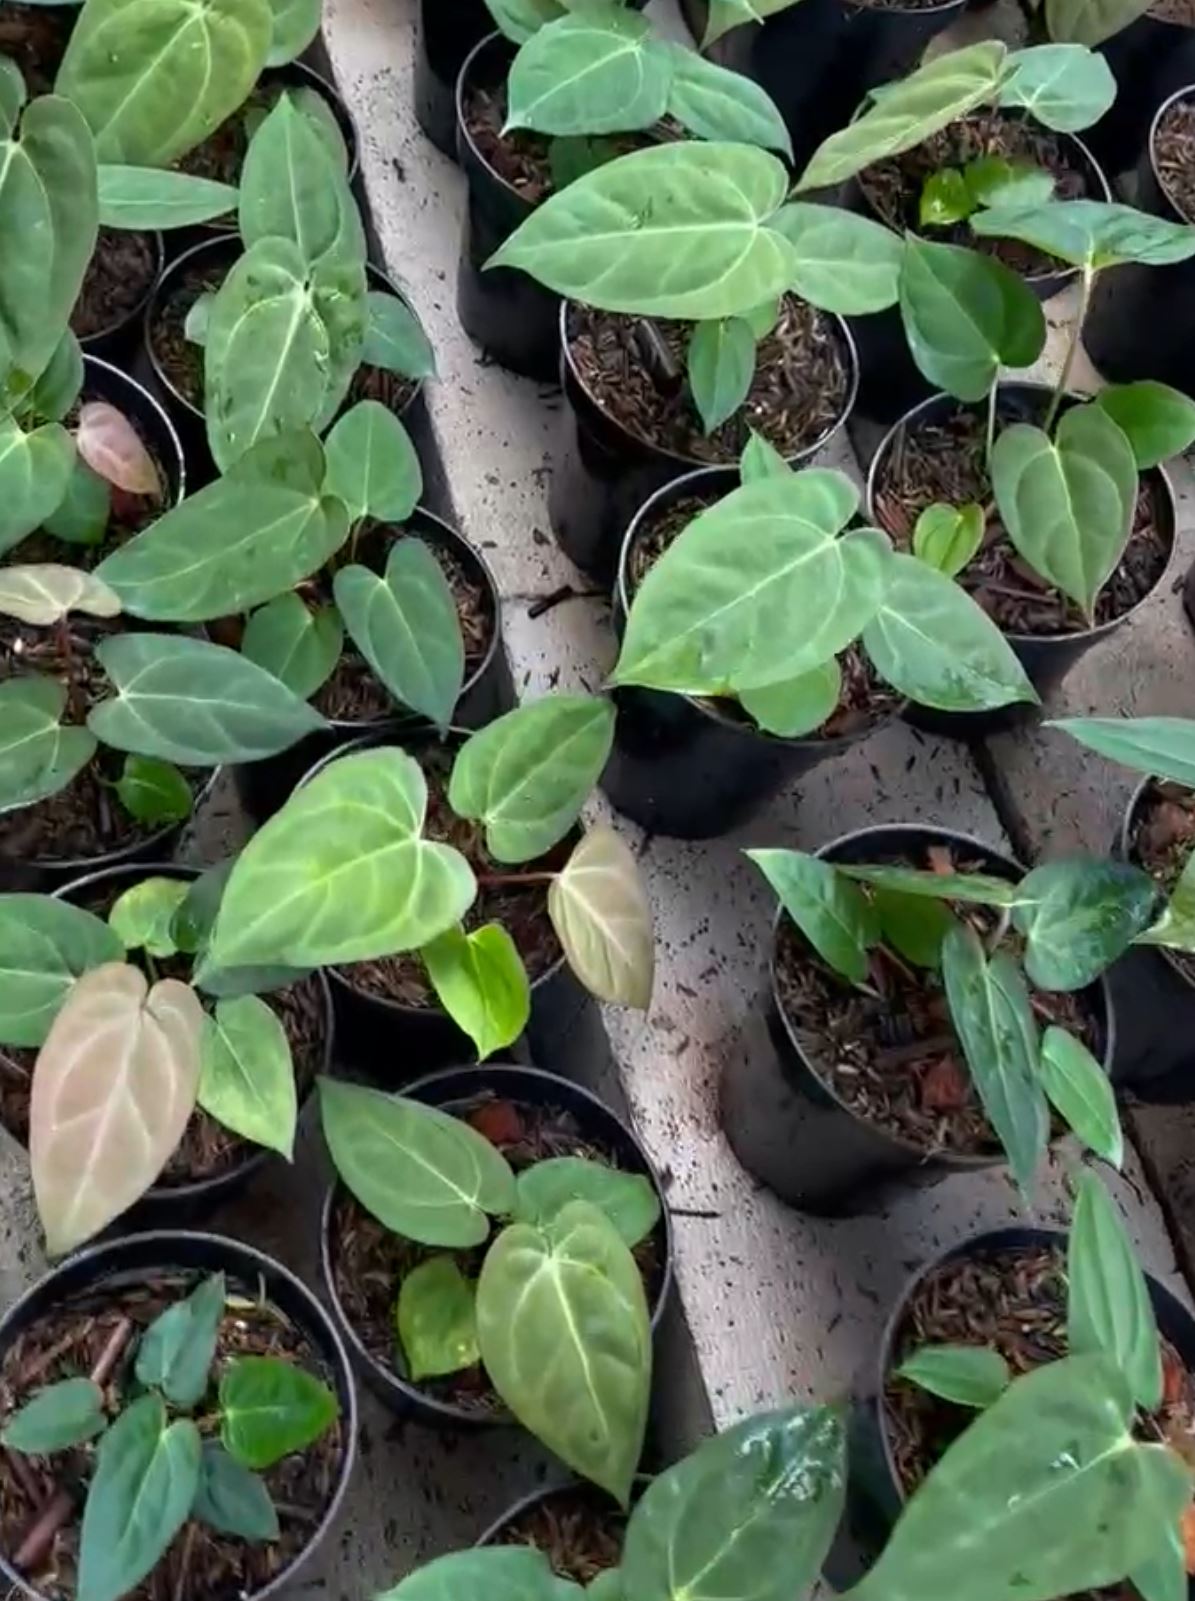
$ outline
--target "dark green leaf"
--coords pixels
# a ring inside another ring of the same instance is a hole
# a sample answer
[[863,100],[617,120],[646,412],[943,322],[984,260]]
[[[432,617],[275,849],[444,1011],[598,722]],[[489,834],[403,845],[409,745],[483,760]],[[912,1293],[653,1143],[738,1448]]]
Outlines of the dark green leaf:
[[548,156],[553,189],[557,191],[622,154],[619,143],[613,137],[554,137],[549,144]]
[[239,1463],[218,1442],[210,1441],[203,1446],[200,1480],[191,1514],[217,1532],[253,1542],[270,1542],[278,1539],[280,1531],[277,1515],[268,1490],[262,1480]]
[[661,1208],[655,1189],[645,1176],[626,1172],[594,1160],[572,1155],[538,1161],[518,1174],[514,1214],[515,1220],[543,1226],[551,1221],[565,1205],[575,1200],[585,1200],[603,1213],[629,1247],[634,1248],[652,1232],[660,1218]]
[[688,382],[706,433],[712,433],[741,407],[750,390],[755,371],[756,351],[755,337],[748,323],[739,316],[698,323],[691,337],[688,352]]
[[0,894],[0,1043],[16,1047],[36,1047],[42,1044],[56,1015],[78,977],[95,967],[123,959],[124,949],[119,937],[97,916],[68,902],[39,894]]
[[936,1345],[919,1348],[895,1370],[895,1377],[904,1379],[935,1395],[955,1404],[982,1410],[993,1404],[1009,1386],[1011,1374],[1007,1364],[997,1350],[983,1346],[961,1345]]
[[854,984],[862,983],[869,973],[868,950],[880,937],[879,919],[868,898],[832,865],[816,857],[796,850],[747,850],[746,855],[759,867],[779,897],[785,910],[818,953],[837,971]]
[[80,1377],[64,1380],[41,1389],[11,1417],[0,1433],[0,1441],[7,1449],[25,1454],[50,1454],[93,1439],[107,1428],[102,1389],[92,1379]]
[[937,970],[941,965],[941,947],[946,936],[956,925],[956,919],[943,902],[925,897],[873,887],[871,901],[879,920],[882,940],[913,965]]
[[476,1283],[464,1277],[452,1256],[438,1255],[424,1261],[405,1276],[400,1288],[396,1310],[397,1331],[409,1373],[414,1381],[454,1373],[477,1364],[480,1359],[476,1326]]
[[1108,386],[1095,397],[1095,403],[1110,415],[1128,439],[1134,453],[1137,467],[1142,470],[1158,465],[1169,457],[1184,452],[1195,440],[1195,404],[1185,395],[1167,385],[1151,381]]
[[247,624],[241,645],[242,654],[276,678],[298,697],[308,700],[326,682],[339,661],[344,639],[343,627],[335,607],[330,605],[312,611],[298,594],[289,591],[255,611]]
[[1128,947],[1134,937],[1149,924],[1156,907],[1157,889],[1150,875],[1129,864],[1088,858],[1076,858],[1046,863],[1030,872],[1020,885],[1013,909],[1013,924],[1026,937],[1025,967],[1031,981],[1044,990],[1074,991],[1094,982]]
[[136,1375],[141,1384],[161,1390],[166,1399],[178,1407],[188,1410],[197,1406],[207,1391],[226,1300],[224,1273],[216,1273],[203,1280],[186,1299],[167,1308],[144,1332],[137,1348]]
[[[84,371],[82,351],[75,333],[68,328],[62,335],[48,364],[39,375],[28,395],[27,404],[32,415],[47,421],[64,421],[78,400],[83,385]],[[0,361],[0,372],[4,365]]]
[[1064,1029],[1050,1025],[1044,1033],[1040,1066],[1043,1087],[1051,1103],[1086,1147],[1118,1169],[1123,1161],[1123,1138],[1112,1085],[1106,1071],[1081,1041]]
[[1079,1175],[1068,1243],[1068,1347],[1074,1354],[1101,1353],[1118,1367],[1138,1404],[1148,1412],[1160,1406],[1163,1390],[1163,1374],[1159,1336],[1148,1285],[1115,1205],[1097,1177],[1087,1169]]
[[300,1452],[320,1438],[340,1416],[336,1395],[321,1380],[287,1360],[262,1356],[240,1356],[227,1363],[220,1380],[221,1442],[235,1461],[252,1470],[264,1470],[290,1454]]
[[156,825],[185,821],[191,814],[193,803],[192,791],[184,775],[173,764],[148,757],[127,755],[120,776],[116,783],[116,794],[125,810],[139,822]]
[[424,947],[420,953],[438,1000],[453,1021],[473,1041],[480,1061],[516,1041],[528,1023],[531,1005],[529,979],[519,951],[507,930],[495,922],[468,933],[451,928]]

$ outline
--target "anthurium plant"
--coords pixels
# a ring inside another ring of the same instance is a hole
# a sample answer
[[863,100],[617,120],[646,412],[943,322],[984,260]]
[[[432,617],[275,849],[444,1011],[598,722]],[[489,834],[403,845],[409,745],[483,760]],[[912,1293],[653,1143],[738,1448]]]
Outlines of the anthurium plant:
[[[414,1381],[482,1364],[496,1392],[518,1421],[573,1468],[627,1504],[642,1448],[651,1380],[651,1318],[633,1248],[649,1236],[660,1218],[659,1200],[648,1180],[581,1157],[549,1158],[515,1173],[495,1145],[465,1119],[409,1099],[326,1078],[319,1083],[323,1128],[335,1168],[349,1192],[386,1228],[430,1252],[395,1285],[394,1319],[401,1365]],[[479,1270],[455,1255],[485,1247]]]
[[584,832],[561,868],[536,865],[571,834],[607,760],[613,737],[614,708],[601,697],[559,694],[525,704],[466,738],[454,755],[446,802],[457,817],[475,825],[477,871],[458,848],[425,836],[428,786],[419,762],[398,747],[373,749],[334,759],[300,787],[238,857],[227,884],[204,965],[223,970],[278,962],[304,969],[418,951],[440,1003],[485,1056],[517,1039],[529,1016],[530,994],[526,970],[510,936],[500,925],[465,926],[481,887],[543,886],[553,926],[576,977],[601,1000],[647,1008],[654,974],[651,917],[635,858],[613,829],[601,825]]
[[[266,1544],[280,1537],[278,1514],[262,1474],[286,1457],[306,1450],[327,1433],[339,1417],[336,1396],[321,1380],[290,1361],[266,1355],[218,1355],[222,1321],[237,1314],[238,1298],[228,1291],[223,1274],[214,1274],[134,1336],[126,1323],[113,1331],[120,1344],[102,1354],[99,1369],[44,1386],[9,1417],[0,1433],[0,1445],[86,1484],[76,1593],[79,1601],[119,1601],[151,1574],[184,1524],[193,1518],[218,1534]],[[153,1517],[135,1515],[147,1503],[153,1506]]]
[[[37,1050],[31,1085],[29,1146],[35,1197],[51,1255],[74,1249],[128,1209],[159,1178],[198,1106],[236,1135],[291,1158],[297,1119],[297,1093],[290,1046],[279,1016],[261,996],[305,976],[278,963],[229,972],[210,965],[191,982],[174,975],[196,969],[206,956],[212,925],[232,864],[222,863],[193,880],[149,876],[119,896],[105,919],[65,900],[19,892],[0,896],[0,1046]],[[80,1084],[87,1084],[87,1111],[80,1112]]]

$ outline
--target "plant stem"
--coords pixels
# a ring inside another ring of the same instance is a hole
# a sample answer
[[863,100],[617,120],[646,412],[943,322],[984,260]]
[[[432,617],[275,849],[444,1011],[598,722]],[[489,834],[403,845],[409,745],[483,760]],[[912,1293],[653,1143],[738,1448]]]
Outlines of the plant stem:
[[78,700],[73,645],[68,615],[59,619],[57,626],[57,642],[66,679],[67,701],[68,716],[74,721],[82,722],[84,718]]
[[1052,397],[1043,426],[1045,433],[1050,433],[1056,420],[1062,401],[1068,390],[1071,376],[1078,350],[1096,276],[1094,268],[1089,263],[1082,270],[1079,305],[1058,382]]
[[985,451],[985,466],[987,475],[990,483],[992,468],[992,459],[995,441],[998,403],[999,374],[998,372],[989,391]]
[[551,883],[558,875],[554,873],[535,872],[522,874],[512,873],[480,874],[475,875],[478,886],[484,888],[527,885],[535,883]]

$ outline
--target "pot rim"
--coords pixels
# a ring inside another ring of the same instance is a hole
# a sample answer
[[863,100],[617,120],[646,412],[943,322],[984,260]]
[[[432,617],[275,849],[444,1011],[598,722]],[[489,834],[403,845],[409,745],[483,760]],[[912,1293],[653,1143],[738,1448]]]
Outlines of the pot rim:
[[[1103,638],[1131,619],[1158,594],[1167,580],[1177,554],[1177,506],[1173,483],[1164,463],[1138,471],[1138,481],[1151,480],[1160,486],[1169,547],[1164,565],[1154,583],[1129,609],[1103,623],[1069,633],[1053,634],[1030,634],[1000,631],[1004,639],[1014,647],[1048,648],[1054,645],[1070,647],[1080,640],[1093,643]],[[868,518],[882,528],[875,514],[875,499],[881,466],[901,430],[932,409],[945,404],[964,410],[976,410],[978,404],[960,401],[942,391],[937,391],[908,410],[887,429],[875,450],[868,468],[865,490],[865,500]],[[1053,394],[1052,386],[1031,380],[1007,379],[998,381],[997,391],[1031,391],[1047,397]],[[1094,396],[1070,390],[1064,398],[1078,404],[1090,402]]]
[[[1159,191],[1178,220],[1189,225],[1195,220],[1186,215],[1175,200],[1158,167],[1156,142],[1163,118],[1173,106],[1182,101],[1195,98],[1195,82],[1176,90],[1159,105],[1150,123],[1147,148],[1151,171]],[[1172,23],[1176,28],[1183,24]],[[1156,21],[1166,19],[1150,19]],[[1186,32],[1191,33],[1188,26]]]
[[[777,980],[777,944],[782,920],[787,914],[779,903],[773,917],[768,968],[771,997],[791,1049],[839,1111],[863,1128],[878,1132],[899,1150],[916,1158],[920,1164],[934,1164],[955,1172],[971,1172],[1008,1165],[1008,1159],[1001,1146],[991,1154],[928,1150],[884,1125],[866,1120],[843,1100],[803,1048],[793,1022],[782,1003]],[[971,848],[991,864],[987,870],[1010,879],[1023,877],[1028,870],[1016,858],[966,832],[933,823],[872,824],[827,841],[813,853],[817,859],[834,865],[836,852],[851,844],[894,836],[913,838],[935,835],[942,841]],[[1084,990],[1099,992],[1104,1042],[1100,1063],[1109,1078],[1115,1057],[1117,1030],[1112,992],[1105,971]]]
[[[909,703],[905,698],[888,714],[854,735],[841,735],[831,739],[815,739],[808,736],[787,737],[770,733],[752,722],[745,723],[722,711],[713,700],[673,691],[655,690],[648,692],[670,695],[685,701],[697,713],[729,733],[779,746],[814,750],[829,759],[842,754],[900,719]],[[629,523],[620,548],[614,596],[614,610],[625,618],[629,614],[628,585],[628,566],[630,554],[644,522],[657,509],[657,505],[680,492],[696,492],[702,485],[731,476],[727,494],[739,485],[738,467],[733,464],[720,464],[696,469],[660,486],[643,502]],[[625,686],[629,689],[638,689],[644,686]]]
[[[297,1275],[275,1257],[248,1242],[206,1231],[177,1229],[156,1229],[85,1247],[46,1270],[0,1317],[0,1350],[4,1350],[9,1330],[33,1302],[48,1295],[53,1281],[66,1270],[91,1269],[96,1285],[122,1270],[120,1258],[134,1247],[162,1249],[164,1271],[171,1270],[170,1253],[196,1246],[229,1257],[233,1272],[245,1280],[266,1270],[271,1277],[283,1280],[305,1313],[303,1331],[336,1378],[343,1428],[343,1452],[336,1483],[320,1520],[294,1558],[262,1587],[246,1592],[246,1601],[259,1601],[278,1594],[326,1538],[343,1504],[354,1466],[359,1428],[356,1388],[347,1352],[336,1324],[315,1295]],[[32,1601],[52,1601],[13,1568],[6,1555],[0,1551],[0,1570],[7,1582]],[[315,1327],[321,1332],[319,1345],[308,1332]],[[111,1258],[111,1273],[104,1274],[105,1258]]]
[[[527,1512],[559,1495],[580,1492],[600,1497],[606,1493],[596,1484],[575,1476],[542,1486],[521,1497],[487,1527],[474,1543],[474,1549],[495,1544],[499,1535],[513,1522]],[[635,1499],[653,1482],[654,1475],[640,1472],[634,1477],[632,1494]],[[622,1514],[623,1509],[610,1497],[612,1507]]]
[[[1167,782],[1154,775],[1148,775],[1141,778],[1129,798],[1122,817],[1118,835],[1119,850],[1124,861],[1140,866],[1141,862],[1136,862],[1132,848],[1131,832],[1138,814],[1145,802],[1147,792],[1151,786],[1159,782]],[[1176,953],[1165,946],[1138,947],[1138,949],[1148,949],[1163,959],[1174,974],[1188,989],[1195,990],[1195,982],[1176,959]]]
[[150,240],[155,260],[154,272],[147,289],[132,308],[116,321],[79,340],[79,345],[84,355],[97,350],[107,342],[115,340],[141,323],[166,268],[166,250],[163,232],[155,229],[131,230]]
[[[671,1210],[661,1174],[633,1125],[584,1085],[539,1068],[501,1060],[439,1070],[392,1094],[405,1099],[422,1099],[419,1093],[448,1080],[477,1077],[477,1093],[509,1084],[509,1098],[517,1100],[517,1084],[531,1080],[545,1089],[564,1087],[567,1097],[577,1097],[598,1117],[614,1122],[637,1155],[641,1174],[648,1179],[662,1208],[658,1226],[664,1233],[664,1262],[661,1283],[650,1313],[650,1329],[655,1334],[673,1293],[675,1244]],[[337,1196],[348,1188],[336,1173],[326,1188],[320,1212],[320,1268],[329,1303],[356,1358],[386,1387],[414,1400],[444,1421],[484,1427],[519,1425],[504,1407],[496,1413],[475,1412],[432,1396],[415,1383],[379,1361],[366,1348],[340,1300],[331,1261],[331,1215]]]
[[[30,863],[32,871],[53,874],[55,879],[64,879],[69,886],[82,877],[138,866],[140,859],[138,853],[164,847],[183,830],[210,798],[223,772],[222,765],[207,770],[208,776],[193,797],[192,810],[188,817],[179,822],[165,824],[146,838],[127,845],[118,850],[98,857],[66,858],[34,857]],[[60,885],[52,892],[57,895]]]

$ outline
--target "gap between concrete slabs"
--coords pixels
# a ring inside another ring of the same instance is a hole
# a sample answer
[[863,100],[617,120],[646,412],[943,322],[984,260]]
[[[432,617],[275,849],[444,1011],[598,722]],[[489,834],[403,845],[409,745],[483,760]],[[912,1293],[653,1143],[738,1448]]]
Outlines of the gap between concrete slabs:
[[[760,1021],[772,903],[739,851],[746,843],[818,846],[831,836],[874,822],[937,820],[1004,846],[1007,841],[976,764],[964,747],[896,726],[880,732],[845,759],[825,765],[746,833],[699,845],[643,837],[638,828],[613,819],[642,855],[657,920],[659,963],[655,1000],[649,1017],[606,1008],[604,1021],[621,1086],[643,1137],[670,1178],[678,1245],[678,1287],[713,1421],[720,1426],[753,1408],[841,1393],[874,1361],[879,1330],[904,1277],[929,1255],[974,1231],[1022,1218],[1007,1180],[998,1174],[957,1180],[906,1197],[880,1216],[833,1222],[805,1217],[781,1205],[742,1170],[719,1129],[719,1076],[769,1046]],[[559,396],[486,364],[460,330],[454,310],[456,261],[464,199],[464,177],[419,133],[412,114],[411,73],[417,21],[417,0],[329,0],[324,27],[333,71],[361,131],[363,172],[388,270],[408,288],[436,347],[441,377],[429,390],[430,411],[458,524],[491,561],[503,595],[507,643],[520,692],[599,687],[614,655],[606,605],[560,553],[549,534],[546,494]],[[1148,1267],[1176,1286],[1174,1258],[1160,1211],[1131,1156],[1126,1177],[1115,1186]],[[558,1067],[607,1075],[607,1041],[579,1028]],[[668,1416],[668,1445],[678,1449],[703,1421],[690,1386]],[[1056,1222],[1066,1215],[1063,1173],[1057,1164],[1041,1184],[1037,1217]],[[534,602],[566,585],[581,593],[533,619]],[[659,1363],[665,1385],[684,1351],[668,1344]],[[841,446],[835,462],[854,467]]]

